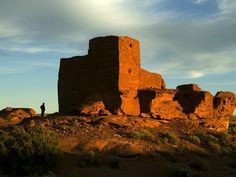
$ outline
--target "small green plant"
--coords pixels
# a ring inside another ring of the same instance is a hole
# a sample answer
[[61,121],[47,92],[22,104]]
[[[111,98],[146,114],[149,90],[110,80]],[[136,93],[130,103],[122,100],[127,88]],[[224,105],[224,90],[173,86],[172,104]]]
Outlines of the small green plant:
[[221,153],[227,155],[231,155],[233,151],[231,147],[229,146],[225,146],[227,147],[221,147]]
[[118,169],[120,166],[120,158],[116,157],[117,156],[112,156],[108,158],[103,156],[102,155],[102,154],[97,153],[93,151],[90,151],[86,153],[81,155],[79,159],[78,165],[81,167],[91,167],[93,166],[98,167],[103,166],[107,166],[114,169]]
[[234,135],[236,134],[236,126],[235,121],[233,124],[232,122],[229,126],[229,134]]
[[203,133],[195,135],[200,139],[201,143],[201,145],[210,149],[210,150],[217,151],[220,149],[219,140],[218,138],[211,134],[204,134]]
[[231,142],[231,135],[227,133],[223,132],[219,132],[221,133],[217,133],[216,135],[222,145],[226,146],[230,144]]
[[135,131],[131,132],[129,136],[132,138],[143,140],[151,140],[152,139],[152,135],[149,131],[144,129],[140,129],[139,131]]
[[88,167],[95,166],[99,167],[97,166],[103,166],[101,165],[105,164],[105,160],[100,154],[93,151],[90,151],[82,155],[79,159],[79,166],[82,167]]
[[199,137],[197,136],[189,136],[187,139],[188,141],[194,144],[199,145],[201,144],[201,141]]
[[208,146],[210,149],[211,150],[218,153],[221,153],[221,148],[220,144],[219,144],[215,142],[210,142],[209,141]]
[[36,174],[40,174],[41,176],[48,173],[49,171],[54,169],[59,163],[62,153],[57,144],[57,142],[49,133],[42,129],[38,128],[25,129],[21,127],[15,126],[12,130],[4,131],[0,131],[0,168],[2,168],[2,171],[12,176],[24,176]]
[[178,147],[177,150],[177,152],[182,153],[187,153],[191,152],[191,148],[184,146],[180,147]]
[[203,145],[207,146],[208,144],[208,142],[213,141],[217,141],[219,140],[215,137],[214,136],[203,133],[199,133],[195,135],[200,139],[201,143],[201,145]]
[[162,133],[161,136],[162,137],[164,142],[166,143],[167,142],[173,144],[175,144],[179,142],[180,140],[178,136],[174,133],[170,132],[166,132],[168,133]]

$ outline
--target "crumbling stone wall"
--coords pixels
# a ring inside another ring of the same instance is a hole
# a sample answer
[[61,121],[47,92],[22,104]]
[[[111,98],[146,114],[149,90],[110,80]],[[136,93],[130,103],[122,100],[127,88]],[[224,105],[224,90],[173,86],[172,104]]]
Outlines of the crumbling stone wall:
[[[129,115],[134,115],[136,116],[140,114],[139,100],[137,96],[140,87],[152,88],[165,88],[165,83],[160,74],[153,74],[143,70],[140,67],[140,52],[139,41],[128,37],[107,36],[109,37],[100,37],[89,40],[89,48],[88,55],[84,56],[78,56],[65,59],[61,59],[60,66],[58,86],[59,112],[64,113],[79,113],[89,104],[102,101],[105,106],[105,109],[112,113],[123,113]],[[152,79],[149,83],[145,85],[144,81],[151,79]],[[140,75],[144,73],[141,80],[140,83]]]
[[164,79],[163,79],[161,75],[157,73],[152,73],[143,69],[140,69],[140,83],[139,88],[140,90],[157,89],[164,89],[166,88]]
[[211,130],[220,131],[227,131],[230,118],[236,106],[236,98],[234,93],[228,92],[219,92],[214,96],[209,92],[201,90],[198,85],[192,84],[178,86],[176,89],[166,89],[165,83],[161,75],[157,73],[152,73],[141,68],[140,65],[140,50],[139,41],[129,37],[108,36],[95,38],[89,41],[89,46],[88,55],[82,56],[76,56],[71,58],[61,59],[60,66],[58,85],[59,113],[77,113],[91,115],[96,115],[123,114],[135,116],[152,117],[158,119],[164,119],[169,121],[177,118],[194,120],[198,124]]
[[141,109],[141,114],[144,113],[144,114],[154,118],[161,119],[169,120],[178,118],[190,119],[194,121],[199,125],[204,127],[207,129],[221,132],[228,130],[229,122],[230,119],[236,106],[236,98],[234,93],[228,92],[218,92],[214,97],[210,92],[201,90],[198,85],[194,84],[190,84],[186,85],[181,85],[176,88],[178,89],[169,89],[139,90],[139,98]]

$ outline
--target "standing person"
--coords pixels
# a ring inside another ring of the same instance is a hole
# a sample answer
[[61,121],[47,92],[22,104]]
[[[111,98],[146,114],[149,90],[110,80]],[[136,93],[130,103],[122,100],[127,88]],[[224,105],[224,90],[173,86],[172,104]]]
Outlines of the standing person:
[[41,117],[44,117],[45,109],[45,103],[44,103],[40,106],[41,112]]

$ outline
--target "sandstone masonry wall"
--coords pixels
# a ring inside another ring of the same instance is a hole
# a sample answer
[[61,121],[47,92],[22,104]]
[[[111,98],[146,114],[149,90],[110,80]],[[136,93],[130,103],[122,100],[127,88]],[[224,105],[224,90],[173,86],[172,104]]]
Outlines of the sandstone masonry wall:
[[[59,112],[64,113],[70,113],[81,112],[81,109],[89,103],[92,103],[97,101],[101,101],[105,104],[105,109],[113,113],[120,112],[129,115],[134,115],[136,116],[140,114],[139,100],[137,96],[140,85],[140,74],[142,74],[140,66],[140,52],[139,41],[128,37],[107,36],[109,37],[102,37],[91,39],[89,42],[89,48],[88,55],[84,56],[78,56],[61,60],[60,65],[58,88]],[[148,73],[148,78],[152,77],[153,85],[149,82],[148,87],[161,88],[164,82],[161,76],[157,74]],[[147,74],[142,77],[144,81],[147,75]]]

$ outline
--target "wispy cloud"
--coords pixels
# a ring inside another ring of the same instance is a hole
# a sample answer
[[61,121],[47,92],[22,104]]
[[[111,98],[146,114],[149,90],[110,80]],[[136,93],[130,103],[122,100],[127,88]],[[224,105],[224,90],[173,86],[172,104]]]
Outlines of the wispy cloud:
[[194,0],[194,3],[199,4],[201,4],[209,0]]
[[20,28],[18,26],[16,29],[16,26],[10,23],[5,22],[7,21],[3,21],[1,22],[0,23],[0,38],[13,37],[15,37],[21,34],[22,34],[22,32]]
[[10,67],[4,66],[3,68],[1,65],[0,70],[0,74],[13,74],[22,72],[25,71],[20,68]]
[[[5,1],[1,0],[0,13],[0,35],[7,36],[9,40],[1,43],[0,49],[10,52],[17,53],[28,53],[32,54],[41,53],[63,53],[69,56],[80,53],[87,50],[87,43],[88,39],[95,36],[115,34],[116,35],[129,35],[140,40],[142,51],[142,63],[149,69],[160,72],[169,77],[195,78],[204,77],[208,75],[235,71],[234,67],[236,54],[235,55],[236,45],[236,22],[234,18],[236,10],[236,2],[229,0],[179,0],[174,2],[169,0],[149,0],[151,1],[133,0],[128,1],[122,0],[100,0],[102,1],[90,0],[85,1],[77,0],[72,0],[64,1],[60,0],[42,1],[33,2],[29,0],[25,0],[18,2],[11,0]],[[13,43],[16,41],[29,41],[24,44]],[[48,46],[58,46],[56,47],[46,47]],[[16,8],[20,10],[15,11]],[[194,13],[198,14],[193,16]]]
[[52,62],[35,61],[25,61],[21,60],[19,61],[15,61],[7,60],[9,61],[5,62],[4,66],[0,66],[0,74],[18,74],[27,72],[32,71],[36,72],[38,70],[44,69],[42,70],[49,69],[53,69],[58,70],[58,63]]
[[36,47],[27,47],[15,46],[11,46],[5,47],[7,46],[2,46],[1,45],[0,50],[4,51],[13,52],[30,53],[30,54],[41,53],[49,52],[64,53],[75,53],[79,51],[75,49],[57,48],[52,48]]

